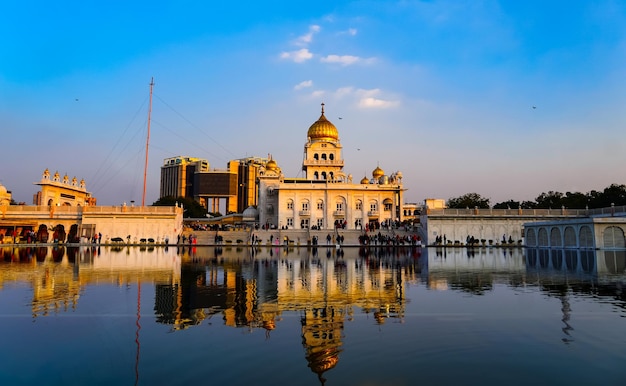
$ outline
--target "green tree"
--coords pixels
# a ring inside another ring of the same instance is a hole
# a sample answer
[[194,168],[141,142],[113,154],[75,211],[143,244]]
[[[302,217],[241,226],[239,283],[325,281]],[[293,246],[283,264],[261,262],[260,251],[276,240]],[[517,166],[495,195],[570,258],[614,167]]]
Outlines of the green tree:
[[604,189],[601,193],[595,192],[595,191],[591,193],[590,203],[590,207],[597,208],[606,207],[610,207],[612,203],[617,206],[626,205],[626,185],[611,184],[610,186]]
[[567,208],[576,209],[585,209],[589,204],[589,195],[578,192],[566,192],[562,200],[562,205]]
[[520,208],[520,202],[512,200],[502,202],[498,203],[493,206],[494,209],[516,209]]
[[184,209],[183,218],[205,218],[208,210],[199,203],[191,198],[183,197],[175,197],[169,196],[167,197],[163,197],[154,202],[152,206],[173,206],[177,204],[182,204]]
[[536,198],[537,208],[546,209],[552,209],[561,208],[563,205],[563,199],[564,195],[560,192],[550,191],[546,193],[543,192]]
[[484,198],[477,193],[468,193],[459,197],[453,198],[448,199],[447,206],[450,208],[472,208],[477,207],[483,209],[488,209],[490,206],[490,198]]

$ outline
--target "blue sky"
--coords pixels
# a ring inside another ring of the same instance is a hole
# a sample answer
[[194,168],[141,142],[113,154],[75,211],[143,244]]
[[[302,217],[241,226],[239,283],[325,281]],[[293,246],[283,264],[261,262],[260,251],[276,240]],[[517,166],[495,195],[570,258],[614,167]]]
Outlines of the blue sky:
[[388,173],[403,172],[407,202],[421,202],[426,198],[449,198],[475,191],[495,203],[506,200],[534,200],[541,192],[601,190],[613,183],[624,183],[626,144],[624,121],[626,65],[626,3],[619,1],[461,1],[266,1],[262,2],[152,1],[4,1],[0,7],[0,131],[2,135],[0,182],[13,193],[14,199],[30,204],[44,169],[84,180],[102,206],[142,200],[150,78],[154,81],[146,203],[157,200],[162,159],[179,155],[206,158],[212,168],[224,169],[229,159],[272,154],[287,177],[299,177],[307,129],[319,116],[321,102],[325,103],[326,117],[337,126],[344,151],[345,171],[358,180],[379,166]]

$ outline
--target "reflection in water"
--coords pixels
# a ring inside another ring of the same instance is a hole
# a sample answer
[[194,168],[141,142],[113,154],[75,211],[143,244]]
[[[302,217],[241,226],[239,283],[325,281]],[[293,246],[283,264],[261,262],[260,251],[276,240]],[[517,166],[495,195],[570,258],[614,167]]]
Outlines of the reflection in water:
[[573,335],[571,298],[580,294],[601,297],[626,315],[626,299],[621,289],[626,281],[626,256],[624,251],[566,250],[506,248],[354,248],[194,247],[171,248],[105,247],[38,247],[34,248],[3,248],[0,266],[0,290],[9,282],[27,282],[33,289],[31,308],[33,318],[78,309],[81,293],[88,284],[110,283],[121,287],[137,284],[137,296],[135,341],[136,349],[135,384],[139,382],[139,367],[142,283],[153,283],[155,289],[153,310],[157,324],[166,325],[174,332],[203,324],[210,325],[214,323],[247,331],[261,330],[269,340],[270,333],[280,327],[285,313],[298,315],[301,327],[300,336],[308,367],[323,384],[329,370],[335,368],[344,352],[344,326],[360,314],[370,316],[380,326],[391,320],[403,322],[407,316],[407,289],[422,286],[430,291],[451,291],[482,298],[492,293],[499,284],[514,289],[535,288],[560,302],[562,341],[568,345],[575,341]]

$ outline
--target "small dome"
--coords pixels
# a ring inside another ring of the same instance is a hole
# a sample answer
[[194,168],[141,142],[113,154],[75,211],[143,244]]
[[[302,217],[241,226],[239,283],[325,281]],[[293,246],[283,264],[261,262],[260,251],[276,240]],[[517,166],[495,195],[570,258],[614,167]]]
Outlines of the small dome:
[[0,185],[0,196],[2,195],[6,195],[8,192],[6,188],[1,184]]
[[308,130],[307,136],[313,140],[339,140],[339,136],[337,128],[329,121],[327,119],[324,114],[324,105],[322,102],[322,110],[320,118],[316,122],[312,124]]
[[266,163],[266,169],[268,170],[272,170],[274,171],[278,169],[278,166],[275,160],[271,159]]
[[252,206],[250,206],[244,210],[242,214],[242,216],[244,220],[251,219],[255,219],[258,217],[258,213],[257,209]]
[[373,170],[372,175],[374,179],[378,179],[384,175],[384,171],[378,166]]
[[361,179],[360,184],[369,184],[369,181],[367,177],[363,177],[363,179]]

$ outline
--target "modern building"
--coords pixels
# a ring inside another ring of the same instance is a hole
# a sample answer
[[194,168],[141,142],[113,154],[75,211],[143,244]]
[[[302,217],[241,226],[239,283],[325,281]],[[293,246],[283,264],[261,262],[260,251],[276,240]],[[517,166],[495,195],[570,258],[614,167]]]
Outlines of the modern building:
[[165,159],[161,168],[160,193],[160,197],[194,197],[194,177],[196,172],[205,172],[209,170],[209,162],[205,159],[179,156]]
[[229,161],[227,169],[221,170],[211,170],[196,173],[194,181],[194,198],[210,210],[210,212],[219,212],[223,207],[225,214],[234,213],[243,213],[246,208],[257,205],[258,189],[256,181],[261,171],[265,166],[269,160],[268,158],[254,157],[248,157],[246,158],[233,160]]
[[161,171],[161,184],[160,197],[189,197],[197,201],[211,212],[239,213],[243,213],[246,208],[257,205],[258,190],[256,182],[260,169],[268,162],[269,158],[255,157],[248,157],[229,161],[226,169],[210,169],[208,161],[204,159],[181,156],[165,159]]
[[354,229],[377,228],[396,221],[402,221],[406,218],[403,209],[403,195],[406,190],[402,183],[402,173],[398,171],[388,175],[378,165],[373,170],[370,179],[366,176],[355,184],[352,175],[344,173],[343,167],[342,148],[337,128],[324,116],[324,103],[322,109],[320,118],[309,127],[304,148],[304,156],[302,167],[304,178],[288,178],[284,176],[276,161],[272,158],[259,170],[258,185],[258,205],[259,221],[261,225],[289,229],[330,229],[339,228]]

